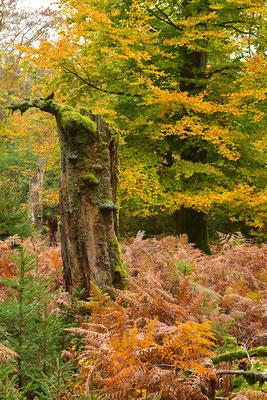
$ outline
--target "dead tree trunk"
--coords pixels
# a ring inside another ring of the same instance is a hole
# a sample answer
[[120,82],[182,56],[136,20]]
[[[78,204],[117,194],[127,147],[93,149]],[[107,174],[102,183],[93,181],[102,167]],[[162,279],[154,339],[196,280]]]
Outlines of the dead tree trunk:
[[117,164],[118,146],[118,136],[102,120],[99,116],[92,116],[84,109],[79,113],[69,106],[58,106],[50,100],[35,100],[9,106],[13,111],[19,109],[22,113],[32,106],[55,115],[60,140],[61,154],[60,214],[60,224],[65,282],[67,290],[71,292],[75,291],[82,292],[83,297],[88,297],[90,286],[90,280],[94,280],[98,286],[111,285],[122,288],[126,275],[121,257],[120,248],[116,234],[118,206],[116,206],[118,174]]
[[29,187],[29,203],[28,216],[33,226],[38,229],[38,230],[41,235],[44,231],[43,226],[43,208],[42,193],[44,180],[45,166],[45,159],[38,159],[38,166],[37,170],[34,175],[30,178]]
[[57,248],[57,238],[58,224],[57,217],[53,217],[50,212],[49,214],[48,212],[46,221],[49,231],[49,240],[50,246],[56,246]]

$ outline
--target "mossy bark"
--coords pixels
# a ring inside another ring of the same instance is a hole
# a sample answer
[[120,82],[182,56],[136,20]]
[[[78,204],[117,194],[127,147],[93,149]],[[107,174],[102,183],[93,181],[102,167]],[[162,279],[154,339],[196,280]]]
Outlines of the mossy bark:
[[82,293],[82,297],[88,297],[90,289],[90,281],[94,280],[98,286],[112,285],[116,287],[123,288],[126,275],[121,258],[120,247],[116,236],[118,212],[117,199],[118,169],[118,137],[99,116],[91,115],[85,108],[77,112],[71,107],[57,105],[51,101],[37,100],[10,106],[11,110],[20,109],[22,113],[32,106],[55,115],[59,135],[61,151],[60,215],[60,225],[64,274],[67,291]]
[[[110,149],[118,148],[118,139],[99,116],[80,115],[68,107],[63,107],[56,117],[60,138],[62,171],[61,176],[60,203],[62,250],[66,284],[68,290],[73,288],[84,291],[86,295],[92,278],[99,285],[114,285],[118,287],[123,287],[123,281],[126,275],[122,263],[119,248],[116,242],[117,210],[117,185],[113,185],[117,180],[117,171],[113,165],[118,161],[113,159],[113,154]],[[105,207],[104,204],[112,204],[115,206]],[[83,109],[82,114],[86,113]]]
[[[235,351],[231,352],[224,353],[214,357],[211,357],[211,359],[215,365],[221,362],[231,362],[237,360],[244,359],[242,358],[247,358],[247,353],[243,350],[240,349]],[[267,357],[267,347],[260,347],[248,350],[249,355],[252,357]]]

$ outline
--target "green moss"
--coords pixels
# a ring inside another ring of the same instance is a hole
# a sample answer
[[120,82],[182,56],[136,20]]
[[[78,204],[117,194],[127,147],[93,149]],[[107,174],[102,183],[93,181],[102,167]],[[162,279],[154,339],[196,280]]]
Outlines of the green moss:
[[99,164],[97,166],[96,164],[93,168],[96,170],[101,171],[105,168],[101,165]]
[[255,385],[258,381],[261,385],[262,384],[264,383],[263,376],[261,374],[257,374],[257,375],[251,371],[248,371],[243,375],[246,380],[250,386]]
[[92,184],[99,184],[99,180],[92,174],[89,174],[82,176],[82,180],[87,183]]
[[79,110],[79,113],[84,116],[90,116],[90,114],[91,114],[89,109],[85,107],[81,107]]
[[[216,357],[211,358],[214,364],[218,364],[219,362],[240,360],[247,357],[247,355],[245,351],[240,349],[235,351],[222,354]],[[265,357],[267,356],[267,347],[257,347],[259,348],[251,349],[247,352],[249,352],[250,356]]]
[[65,112],[75,112],[74,108],[68,105],[63,105],[65,106],[61,106],[59,110],[59,114],[61,115]]
[[244,371],[244,373],[243,374],[238,376],[234,376],[233,380],[233,384],[234,392],[239,392],[241,388],[242,389],[248,388],[248,389],[253,387],[254,390],[266,390],[267,384],[266,386],[265,380],[266,382],[266,375],[259,373],[255,371]]
[[100,209],[103,211],[114,211],[118,210],[118,206],[111,201],[108,201],[100,205]]
[[259,346],[261,347],[258,347],[254,349],[249,350],[249,352],[250,356],[265,357],[267,357],[267,347]]
[[81,138],[87,140],[89,135],[96,133],[96,124],[88,117],[84,116],[77,112],[70,106],[62,106],[59,110],[60,123],[65,132],[66,132],[70,135],[74,135]]
[[114,252],[115,264],[113,268],[114,273],[112,274],[114,275],[113,280],[113,284],[115,287],[119,287],[123,289],[125,289],[125,281],[124,281],[128,276],[128,274],[125,268],[122,258],[121,248],[116,235],[115,235],[113,240]]

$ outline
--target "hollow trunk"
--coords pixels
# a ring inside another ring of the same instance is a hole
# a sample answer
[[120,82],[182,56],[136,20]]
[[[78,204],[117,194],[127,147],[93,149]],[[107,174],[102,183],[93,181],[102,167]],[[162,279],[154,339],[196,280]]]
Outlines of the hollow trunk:
[[38,229],[39,233],[44,233],[43,224],[43,207],[42,194],[44,181],[45,165],[46,162],[45,159],[38,159],[38,168],[35,174],[30,178],[29,187],[29,203],[28,216],[33,226]]
[[88,297],[90,290],[90,281],[94,280],[98,286],[112,285],[123,289],[126,275],[121,257],[120,246],[116,235],[118,214],[117,197],[118,171],[118,137],[99,116],[92,115],[84,108],[79,113],[69,106],[59,106],[53,102],[53,93],[45,99],[39,99],[14,104],[9,107],[12,111],[19,110],[23,113],[33,106],[43,111],[53,114],[56,118],[60,142],[61,152],[60,214],[60,228],[61,232],[62,252],[66,289],[71,292],[79,293],[81,297]]

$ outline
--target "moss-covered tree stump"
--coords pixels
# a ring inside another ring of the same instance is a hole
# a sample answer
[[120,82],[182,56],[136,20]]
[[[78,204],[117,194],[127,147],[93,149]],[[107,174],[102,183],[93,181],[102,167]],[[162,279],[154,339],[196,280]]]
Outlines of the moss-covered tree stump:
[[83,293],[82,297],[87,297],[90,289],[90,280],[94,280],[98,286],[111,285],[122,288],[126,275],[121,257],[120,248],[117,237],[117,218],[118,208],[117,204],[118,160],[118,137],[103,121],[99,116],[90,115],[86,109],[81,109],[79,113],[69,106],[60,106],[54,103],[52,99],[48,100],[41,99],[12,105],[8,107],[13,111],[18,109],[23,113],[33,106],[54,115],[56,119],[61,149],[60,215],[60,224],[64,273],[67,290],[71,291],[75,290]]

